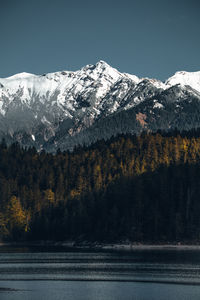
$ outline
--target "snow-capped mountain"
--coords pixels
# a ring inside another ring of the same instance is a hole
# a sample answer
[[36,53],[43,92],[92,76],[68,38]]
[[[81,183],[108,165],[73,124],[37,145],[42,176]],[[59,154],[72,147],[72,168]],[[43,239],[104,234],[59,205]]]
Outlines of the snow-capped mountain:
[[[100,138],[107,138],[114,134],[125,132],[137,133],[145,129],[155,130],[159,128],[168,129],[175,127],[176,122],[169,118],[169,105],[173,116],[177,110],[179,114],[184,112],[184,106],[194,102],[200,104],[200,72],[178,72],[164,83],[156,79],[142,78],[125,73],[121,73],[103,61],[100,61],[94,65],[88,65],[75,72],[67,71],[38,75],[22,73],[6,78],[0,78],[0,138],[4,137],[9,142],[17,141],[26,146],[34,145],[38,149],[46,149],[54,152],[60,146],[62,150],[72,148],[78,144],[88,144]],[[170,121],[166,124],[165,115]],[[196,123],[190,125],[200,126]]]
[[186,86],[188,86],[192,88],[198,92],[200,93],[200,71],[196,72],[191,72],[179,71],[181,72],[176,72],[174,76],[170,77],[166,82],[167,85],[172,86],[177,85],[177,84],[183,87]]

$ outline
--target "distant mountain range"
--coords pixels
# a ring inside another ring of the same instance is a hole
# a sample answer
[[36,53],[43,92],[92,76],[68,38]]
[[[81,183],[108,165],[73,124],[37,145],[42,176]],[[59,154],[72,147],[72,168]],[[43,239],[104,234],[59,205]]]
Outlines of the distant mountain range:
[[59,148],[63,150],[72,149],[77,145],[88,145],[102,138],[107,139],[119,133],[139,133],[145,130],[154,131],[159,129],[168,130],[176,128],[183,130],[200,127],[200,72],[177,72],[164,83],[156,79],[142,78],[125,73],[121,73],[102,60],[93,65],[87,65],[77,72],[67,71],[38,75],[22,73],[6,78],[0,78],[0,139],[4,138],[9,143],[17,141],[24,146],[34,146],[39,150],[44,149],[53,153]]

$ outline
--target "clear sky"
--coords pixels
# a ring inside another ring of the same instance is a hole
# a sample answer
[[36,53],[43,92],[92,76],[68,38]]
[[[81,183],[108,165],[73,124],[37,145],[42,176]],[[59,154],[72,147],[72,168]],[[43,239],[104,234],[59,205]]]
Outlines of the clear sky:
[[142,77],[152,77],[164,80],[179,70],[194,71],[200,70],[200,0],[99,0],[0,0],[0,77],[6,77],[21,72],[40,74],[62,70],[77,70],[87,64],[93,64],[102,59],[122,72],[127,72]]

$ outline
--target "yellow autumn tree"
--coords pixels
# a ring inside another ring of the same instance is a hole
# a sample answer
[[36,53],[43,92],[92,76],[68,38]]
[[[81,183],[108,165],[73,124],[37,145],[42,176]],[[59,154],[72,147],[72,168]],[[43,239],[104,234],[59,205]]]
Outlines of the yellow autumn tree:
[[15,196],[12,196],[7,206],[7,218],[8,228],[10,232],[14,235],[27,231],[28,224],[27,223],[28,221],[26,213],[23,209],[19,198]]

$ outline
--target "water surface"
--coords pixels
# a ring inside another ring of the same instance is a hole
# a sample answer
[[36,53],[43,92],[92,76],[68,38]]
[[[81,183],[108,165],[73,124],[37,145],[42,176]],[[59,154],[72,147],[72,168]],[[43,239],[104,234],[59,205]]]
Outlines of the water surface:
[[0,300],[18,300],[47,299],[51,300],[64,299],[83,300],[81,299],[102,300],[127,300],[131,299],[136,300],[173,300],[186,299],[195,300],[200,299],[200,250],[173,250],[175,249],[163,250],[107,251],[93,251],[75,250],[57,247],[34,247],[30,248],[26,247],[0,247]]

